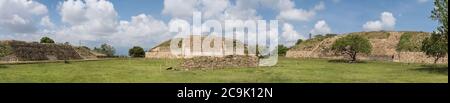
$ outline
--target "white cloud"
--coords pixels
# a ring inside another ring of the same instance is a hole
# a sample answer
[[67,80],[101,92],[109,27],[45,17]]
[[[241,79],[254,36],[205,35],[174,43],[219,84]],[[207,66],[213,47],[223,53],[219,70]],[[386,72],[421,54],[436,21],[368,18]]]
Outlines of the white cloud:
[[54,23],[50,20],[49,16],[46,16],[42,18],[40,24],[41,25],[47,28],[52,29],[56,27]]
[[19,33],[33,33],[37,32],[39,27],[40,27],[40,21],[43,17],[47,16],[48,11],[46,6],[38,2],[33,1],[29,0],[1,0],[0,3],[0,30],[1,30],[5,32],[14,34]]
[[278,16],[277,15],[277,19],[289,21],[308,21],[312,19],[316,14],[316,12],[321,10],[325,9],[325,5],[324,2],[321,2],[313,8],[309,10],[299,9],[295,8],[295,4],[293,1],[289,0],[280,0],[279,5],[280,12]]
[[381,15],[381,20],[383,24],[390,28],[392,27],[392,28],[394,27],[396,23],[396,19],[393,15],[392,13],[388,12],[383,12]]
[[203,7],[202,10],[203,12],[204,10],[203,14],[205,18],[211,18],[215,16],[223,14],[224,10],[229,7],[230,3],[228,0],[202,0]]
[[167,24],[162,21],[156,19],[151,16],[152,15],[140,14],[136,16],[132,16],[130,21],[123,20],[119,22],[118,15],[113,5],[110,1],[102,0],[87,0],[83,1],[68,0],[61,3],[59,8],[62,20],[66,25],[58,30],[56,32],[55,36],[57,40],[66,41],[77,44],[79,41],[83,42],[82,45],[97,46],[101,43],[107,43],[119,48],[128,48],[132,46],[141,46],[145,48],[148,48],[155,45],[171,36],[168,32]]
[[321,34],[327,34],[331,33],[331,29],[330,28],[326,22],[327,21],[321,20],[319,21],[315,24],[314,29],[313,29],[309,32],[314,35]]
[[169,15],[176,18],[184,18],[182,19],[190,18],[192,17],[192,13],[196,11],[198,11],[196,7],[199,3],[199,0],[164,0],[164,7],[162,11],[162,14],[167,15]]
[[428,0],[417,0],[418,3],[424,3],[430,1]]
[[237,0],[235,5],[231,5],[230,7],[225,10],[224,17],[218,19],[236,20],[234,19],[247,20],[253,20],[262,19],[262,17],[258,15],[257,10],[255,9],[258,3],[258,2],[253,1],[249,0]]
[[229,1],[231,0],[214,0],[216,1],[208,0],[165,0],[164,3],[164,7],[162,13],[162,14],[172,16],[173,18],[180,19],[188,20],[188,21],[192,20],[192,16],[193,12],[199,12],[203,13],[202,16],[205,19],[214,19],[218,20],[233,19],[240,19],[244,20],[253,19],[261,19],[261,16],[258,16],[255,8],[258,6],[260,1],[252,0],[236,0],[234,4],[234,5]]
[[59,4],[60,13],[62,21],[62,22],[67,23],[74,25],[77,25],[82,23],[86,21],[87,21],[87,17],[85,16],[86,10],[86,4],[81,0],[68,0],[64,2]]
[[67,0],[60,4],[60,12],[63,23],[68,23],[68,28],[67,26],[68,31],[74,31],[72,32],[64,32],[67,33],[75,33],[74,35],[78,34],[95,35],[101,35],[105,36],[115,32],[116,28],[117,30],[118,23],[117,19],[118,15],[114,8],[113,4],[111,2],[104,0],[85,0],[84,2],[80,0]]
[[366,31],[378,31],[383,30],[383,25],[381,21],[367,21],[369,22],[365,22],[367,23],[363,25],[363,29]]
[[261,19],[262,17],[257,15],[257,12],[255,8],[258,6],[260,1],[252,0],[236,0],[234,4],[234,5],[229,1],[231,0],[218,0],[214,1],[210,0],[165,0],[164,3],[164,8],[162,12],[162,14],[172,16],[173,18],[180,19],[188,20],[188,21],[192,20],[192,13],[195,12],[203,12],[202,17],[205,19],[210,19],[223,20],[221,21],[228,19],[240,19],[244,20],[253,19]]
[[283,25],[281,37],[282,35],[284,42],[287,46],[291,46],[295,44],[295,42],[299,39],[305,39],[305,37],[299,34],[295,29],[293,25],[288,23],[284,23]]
[[152,15],[139,14],[139,15],[131,17],[131,21],[121,21],[120,24],[118,32],[114,34],[111,38],[111,40],[115,40],[115,44],[122,46],[141,45],[145,46],[146,45],[158,43],[169,38],[169,37],[173,35],[168,34],[168,28],[166,24],[162,21],[156,19],[151,16]]
[[383,12],[382,14],[381,12],[381,16],[380,19],[382,20],[370,21],[366,22],[363,26],[363,29],[366,31],[372,31],[389,30],[393,30],[395,26],[396,22],[396,18],[394,17],[392,13],[388,12]]

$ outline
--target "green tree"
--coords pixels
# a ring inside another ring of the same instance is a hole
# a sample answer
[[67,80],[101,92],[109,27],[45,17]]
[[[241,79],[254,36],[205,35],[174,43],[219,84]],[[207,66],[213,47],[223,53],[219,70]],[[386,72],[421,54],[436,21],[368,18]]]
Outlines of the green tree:
[[405,52],[403,51],[412,52],[420,52],[421,50],[422,43],[423,39],[421,38],[428,36],[428,34],[421,35],[423,34],[409,33],[408,32],[401,35],[401,36],[399,41],[396,47],[396,51],[399,52]]
[[129,49],[129,56],[134,57],[144,57],[145,56],[145,52],[143,48],[138,46],[134,46],[133,48]]
[[425,52],[428,56],[433,57],[435,58],[434,63],[436,64],[439,59],[447,55],[448,51],[448,0],[435,0],[434,5],[435,3],[435,7],[432,12],[431,19],[436,20],[439,22],[439,27],[438,25],[437,30],[432,33],[430,37],[425,38],[423,42],[422,41],[422,46],[421,51]]
[[294,44],[297,45],[298,45],[302,43],[304,41],[302,39],[298,39],[296,43]]
[[109,57],[113,57],[115,53],[115,48],[105,43],[106,44],[102,44],[100,48],[96,48],[95,46],[94,51],[95,51],[99,53],[101,53],[107,55]]
[[434,4],[435,6],[434,10],[432,12],[431,18],[438,21],[440,25],[439,26],[435,32],[436,36],[440,36],[441,39],[442,37],[444,41],[448,46],[448,0],[435,0]]
[[349,56],[351,60],[350,62],[356,62],[358,53],[363,53],[368,54],[370,53],[372,49],[372,45],[370,44],[369,40],[358,35],[347,35],[347,36],[337,39],[333,45],[332,46],[332,50],[340,54],[347,55]]
[[281,56],[285,56],[287,52],[289,49],[290,48],[288,48],[283,45],[278,45],[278,55]]
[[425,38],[422,44],[421,50],[427,54],[425,55],[431,56],[429,57],[434,57],[434,63],[436,64],[439,59],[446,56],[448,51],[448,48],[447,44],[443,38],[441,38],[440,34],[433,33],[430,37]]
[[40,39],[40,43],[55,43],[54,40],[48,37],[43,37]]
[[337,34],[327,34],[324,36],[328,38],[337,36]]

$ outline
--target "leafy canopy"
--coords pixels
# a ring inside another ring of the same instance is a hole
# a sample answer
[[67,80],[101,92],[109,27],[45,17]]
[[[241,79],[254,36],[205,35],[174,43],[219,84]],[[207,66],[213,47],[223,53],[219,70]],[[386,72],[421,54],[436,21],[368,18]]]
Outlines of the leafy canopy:
[[107,55],[109,57],[113,57],[115,53],[115,48],[105,43],[106,44],[102,44],[100,48],[96,48],[95,46],[94,51]]
[[129,56],[134,57],[144,57],[145,56],[145,52],[143,48],[138,46],[134,46],[133,48],[129,49]]
[[426,39],[422,42],[422,48],[421,50],[426,53],[426,55],[430,56],[435,58],[434,63],[438,63],[436,62],[441,58],[446,56],[448,51],[448,48],[447,44],[444,39],[441,38],[441,36],[439,36],[439,34],[432,33],[431,37],[424,38]]
[[372,48],[372,46],[368,39],[362,37],[358,35],[347,35],[347,36],[337,39],[333,45],[332,46],[332,50],[338,53],[350,56],[351,60],[352,61],[356,61],[356,57],[358,53],[363,53],[368,54],[371,52]]
[[444,42],[448,44],[448,0],[435,0],[434,4],[435,6],[434,10],[432,12],[431,18],[438,21],[440,25],[435,32],[445,40]]
[[54,40],[48,37],[43,37],[40,39],[40,43],[55,43]]
[[437,27],[437,30],[432,33],[431,37],[425,38],[425,39],[422,43],[422,48],[421,50],[427,54],[427,55],[435,58],[434,63],[437,63],[438,60],[446,55],[447,55],[448,51],[448,0],[435,0],[435,7],[433,11],[432,12],[431,18],[438,21],[440,25],[441,26]]
[[[283,45],[278,45],[278,55],[281,56],[285,56],[287,52],[289,49],[289,48]],[[300,40],[301,40],[301,39],[300,38]]]

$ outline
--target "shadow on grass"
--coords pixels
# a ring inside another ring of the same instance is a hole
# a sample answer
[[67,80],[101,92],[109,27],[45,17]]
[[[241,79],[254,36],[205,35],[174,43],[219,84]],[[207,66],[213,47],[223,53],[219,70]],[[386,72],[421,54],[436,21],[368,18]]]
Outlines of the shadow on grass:
[[421,68],[413,69],[415,70],[423,72],[434,73],[439,74],[448,75],[448,66],[438,65],[422,65],[422,67]]
[[0,69],[3,69],[8,67],[4,65],[0,65]]
[[338,60],[328,60],[329,63],[345,63],[349,64],[362,63],[368,63],[365,61],[361,61],[351,62],[348,60],[340,59],[336,59]]

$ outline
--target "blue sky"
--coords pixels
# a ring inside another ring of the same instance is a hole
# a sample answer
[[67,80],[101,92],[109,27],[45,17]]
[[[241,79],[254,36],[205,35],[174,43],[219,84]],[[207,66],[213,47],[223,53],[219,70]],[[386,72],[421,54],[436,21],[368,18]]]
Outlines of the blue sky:
[[[423,31],[430,32],[434,30],[437,24],[438,23],[428,18],[433,8],[433,4],[432,0],[422,3],[415,0],[340,0],[336,2],[332,0],[323,0],[326,5],[326,9],[318,13],[318,14],[311,22],[297,22],[296,25],[302,25],[295,28],[307,34],[317,20],[326,20],[334,32],[332,33],[342,33],[362,31],[361,25],[370,20],[378,20],[380,13],[385,11],[392,12],[398,21],[395,30],[402,31]],[[130,17],[143,13],[151,15],[156,18],[168,22],[171,18],[170,16],[162,15],[161,12],[164,6],[163,4],[163,0],[110,0],[119,14],[119,20],[130,20]],[[50,17],[55,20],[61,20],[57,9],[58,5],[62,0],[41,0],[41,2],[49,8],[51,16]],[[301,8],[311,8],[321,0],[294,0],[296,5]],[[277,11],[261,8],[259,9],[261,15],[267,20],[275,19],[277,15]],[[302,26],[306,26],[306,28],[302,28]],[[61,22],[55,21],[57,23]]]
[[[103,1],[93,0],[89,3],[85,1],[80,3],[87,5],[94,5],[91,9],[83,8],[67,9],[63,10],[63,4],[71,4],[67,1],[61,0],[43,0],[31,1],[37,6],[21,5],[13,0],[2,0],[0,8],[11,8],[7,10],[0,10],[2,22],[0,22],[0,40],[7,39],[11,39],[31,41],[35,41],[44,36],[49,36],[56,39],[57,42],[69,42],[73,44],[78,44],[79,42],[90,47],[98,46],[102,43],[110,43],[118,49],[118,54],[126,54],[127,49],[135,45],[150,48],[163,41],[169,39],[172,35],[166,32],[168,23],[175,18],[184,18],[187,16],[181,14],[184,12],[189,12],[190,7],[203,13],[210,9],[217,9],[213,7],[206,8],[203,0],[184,0],[182,4],[177,0],[117,0]],[[260,17],[265,20],[280,20],[280,28],[279,32],[281,40],[288,45],[294,41],[289,39],[304,39],[307,34],[312,33],[316,34],[325,33],[337,33],[339,34],[352,32],[380,30],[405,31],[422,31],[431,32],[436,28],[437,22],[431,20],[429,17],[433,8],[433,0],[283,0],[279,1],[275,0],[230,0],[228,6],[219,11],[215,14],[218,18],[226,12],[240,14],[239,11],[256,10],[256,14],[243,13],[243,15],[233,15],[244,17]],[[22,25],[13,26],[4,21],[15,21],[14,17],[22,17],[26,22]],[[38,29],[27,32],[18,31],[14,27],[20,28],[22,26],[31,27],[35,27]],[[54,26],[43,25],[40,23],[47,15],[49,18],[49,24]],[[71,17],[70,13],[81,12],[81,17]],[[47,12],[43,13],[32,13],[46,10],[37,9],[36,7],[45,7]],[[276,5],[282,1],[285,3],[296,5],[292,7],[285,5]],[[304,19],[295,19],[303,16],[306,13],[311,13]],[[296,11],[297,15],[291,15],[289,11]],[[272,1],[267,4],[261,3],[264,1]],[[288,12],[287,15],[281,15],[281,12]],[[33,12],[21,10],[32,9]],[[192,2],[192,6],[184,7]],[[244,7],[240,7],[238,2],[244,5]],[[73,5],[64,5],[70,7],[76,7]],[[100,24],[90,24],[97,21]],[[258,5],[252,5],[255,1]],[[95,13],[89,11],[101,11]],[[175,7],[170,9],[169,5]],[[154,27],[150,30],[149,31],[149,27]],[[298,11],[304,11],[303,14]],[[62,15],[63,12],[68,15]]]

